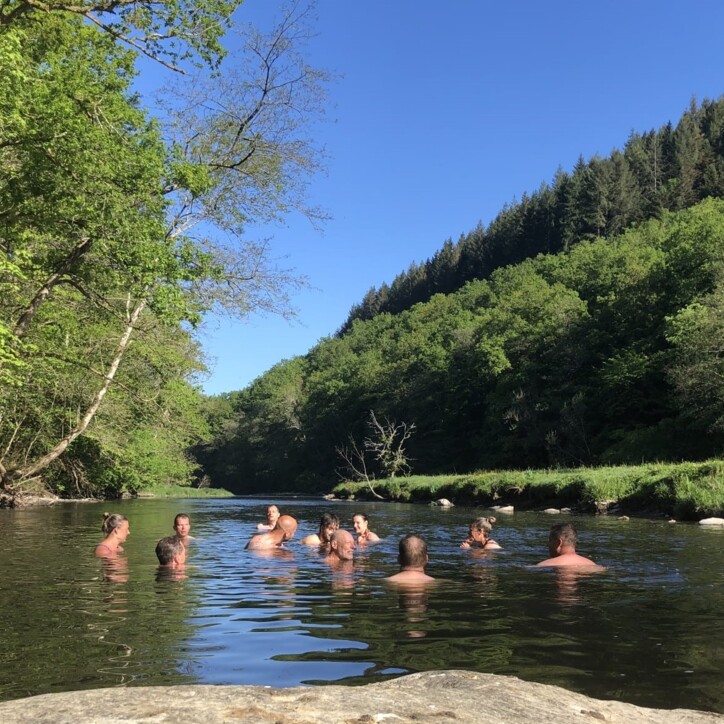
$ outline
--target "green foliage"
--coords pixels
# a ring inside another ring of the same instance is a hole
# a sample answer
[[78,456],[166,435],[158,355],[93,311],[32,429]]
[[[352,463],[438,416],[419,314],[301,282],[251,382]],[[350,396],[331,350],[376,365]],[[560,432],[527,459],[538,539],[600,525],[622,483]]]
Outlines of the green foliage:
[[109,34],[141,52],[166,64],[175,64],[185,60],[197,58],[214,66],[225,53],[220,41],[230,22],[230,17],[242,0],[173,0],[160,3],[140,0],[132,3],[120,3],[115,0],[85,0],[79,4],[61,0],[50,0],[42,4],[25,0],[5,0],[0,7],[0,26],[21,23],[48,12],[56,13],[61,17],[70,15],[85,16]]
[[705,295],[668,318],[668,340],[674,345],[674,362],[668,373],[677,394],[681,408],[690,424],[708,431],[724,431],[724,276],[722,276],[711,294]]
[[724,145],[721,140],[724,114],[724,98],[691,104],[675,128],[669,123],[657,131],[631,135],[623,150],[614,150],[608,158],[594,157],[587,161],[581,157],[570,174],[559,169],[551,185],[544,184],[532,194],[523,193],[522,201],[506,205],[486,229],[480,224],[456,244],[446,240],[438,252],[423,264],[414,263],[394,279],[391,285],[369,290],[360,304],[354,305],[339,334],[347,333],[355,319],[368,320],[381,313],[399,313],[429,299],[436,293],[451,293],[469,281],[489,278],[497,268],[521,262],[540,253],[557,253],[598,237],[613,237],[641,221],[660,217],[664,211],[685,209],[708,197],[724,197]]
[[142,497],[177,498],[181,499],[200,498],[224,498],[233,497],[232,493],[222,488],[203,488],[174,485],[164,485],[160,484],[143,487]]
[[[623,467],[582,468],[573,470],[533,470],[477,473],[466,475],[414,476],[375,481],[376,490],[388,499],[403,502],[429,502],[444,497],[457,504],[480,505],[513,505],[522,509],[554,506],[573,506],[578,510],[595,512],[597,501],[617,501],[625,511],[666,514],[681,519],[696,519],[722,514],[724,510],[724,460],[711,460],[699,463],[659,464]],[[333,493],[340,498],[366,498],[370,493],[365,483],[343,482],[334,487]]]
[[[339,473],[337,450],[365,436],[364,419],[370,408],[380,417],[415,422],[416,432],[405,449],[415,473],[584,466],[704,458],[722,454],[724,437],[718,425],[721,418],[721,270],[724,250],[724,200],[711,200],[639,225],[616,237],[581,242],[565,253],[544,256],[495,271],[488,280],[472,282],[455,294],[437,296],[397,315],[380,314],[365,322],[356,320],[344,336],[321,341],[308,355],[282,363],[240,393],[228,422],[236,427],[205,461],[230,489],[240,490],[233,477],[244,481],[244,493],[258,490],[325,489]],[[581,485],[571,480],[568,492],[555,486],[543,494],[578,499]],[[405,478],[395,496],[417,495]],[[489,495],[506,493],[496,488]]]
[[42,11],[25,2],[5,2],[0,10],[0,418],[0,488],[17,492],[43,474],[60,492],[114,494],[151,484],[188,483],[198,472],[186,450],[203,443],[209,432],[194,379],[204,370],[200,352],[191,335],[207,312],[220,309],[240,317],[258,309],[289,313],[288,293],[298,282],[270,260],[267,245],[241,239],[246,222],[280,218],[292,207],[316,220],[324,216],[304,199],[306,175],[317,169],[319,157],[303,131],[306,121],[322,112],[324,74],[306,66],[295,43],[303,39],[306,11],[293,7],[268,38],[250,30],[246,52],[258,65],[225,65],[223,79],[208,67],[198,70],[162,123],[148,117],[131,88],[138,49],[168,65],[194,57],[214,66],[223,54],[219,39],[237,2],[204,2],[51,4]]

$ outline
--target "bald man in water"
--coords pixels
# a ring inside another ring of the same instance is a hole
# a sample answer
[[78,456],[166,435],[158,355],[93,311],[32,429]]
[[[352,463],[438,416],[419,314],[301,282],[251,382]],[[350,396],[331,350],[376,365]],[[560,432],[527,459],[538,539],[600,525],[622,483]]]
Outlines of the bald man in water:
[[332,535],[330,542],[330,551],[326,560],[330,563],[334,564],[351,562],[354,556],[354,552],[356,545],[353,537],[348,531],[342,530],[337,530]]
[[271,531],[254,535],[246,545],[246,549],[253,550],[261,550],[281,547],[285,541],[290,540],[295,534],[297,527],[297,522],[292,516],[286,515],[281,515],[277,521],[275,526]]

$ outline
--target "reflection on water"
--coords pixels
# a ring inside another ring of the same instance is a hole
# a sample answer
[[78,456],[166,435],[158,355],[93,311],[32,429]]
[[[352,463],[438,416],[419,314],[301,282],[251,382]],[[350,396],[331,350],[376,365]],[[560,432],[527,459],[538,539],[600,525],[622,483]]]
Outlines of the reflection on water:
[[128,563],[127,558],[119,555],[114,557],[104,557],[100,558],[102,566],[104,581],[119,583],[124,583],[128,581]]
[[[125,501],[113,507],[130,518],[133,532],[122,555],[104,560],[93,556],[104,504],[69,504],[47,509],[0,511],[0,604],[4,613],[0,654],[0,700],[64,690],[112,686],[193,683],[291,685],[337,682],[359,684],[433,668],[456,668],[511,675],[570,688],[596,697],[618,699],[648,706],[698,708],[724,712],[724,627],[720,614],[724,601],[724,531],[647,521],[579,519],[580,552],[607,567],[602,573],[531,567],[545,556],[549,517],[522,513],[497,520],[493,536],[505,549],[497,552],[458,548],[470,519],[480,511],[373,503],[353,504],[301,500],[273,501],[300,521],[296,541],[317,529],[321,505],[333,508],[349,531],[354,513],[365,511],[382,542],[357,549],[354,564],[335,564],[294,541],[278,551],[245,551],[244,546],[264,516],[268,500],[183,501],[191,516],[195,536],[185,570],[159,569],[154,552],[155,542],[169,531],[178,503],[159,500]],[[385,584],[384,577],[396,572],[398,538],[412,531],[426,538],[431,559],[427,571],[438,579],[437,585],[403,589]]]

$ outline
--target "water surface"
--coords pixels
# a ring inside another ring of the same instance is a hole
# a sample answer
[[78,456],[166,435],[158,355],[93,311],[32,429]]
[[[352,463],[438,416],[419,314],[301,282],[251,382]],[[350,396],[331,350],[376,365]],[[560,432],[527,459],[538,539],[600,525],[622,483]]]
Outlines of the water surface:
[[[212,500],[136,500],[110,504],[68,503],[49,508],[0,512],[0,603],[3,613],[0,653],[0,700],[60,691],[125,685],[216,684],[254,684],[286,686],[336,683],[358,685],[418,671],[448,668],[512,675],[528,680],[558,685],[593,696],[664,708],[684,707],[724,712],[724,531],[659,521],[576,518],[580,551],[608,568],[602,573],[583,575],[530,567],[547,555],[545,544],[552,517],[533,513],[499,516],[493,536],[505,549],[493,554],[459,549],[471,517],[488,512],[458,507],[450,510],[399,504],[284,500],[216,499]],[[270,501],[300,520],[298,539],[315,530],[322,510],[335,510],[350,531],[354,512],[367,512],[371,526],[384,540],[358,552],[353,570],[335,570],[314,552],[293,541],[282,555],[264,556],[243,550]],[[396,571],[397,541],[409,531],[424,535],[430,548],[429,573],[442,581],[423,591],[397,591],[381,579]],[[190,514],[195,537],[185,578],[159,575],[154,553],[157,539],[172,532],[173,515],[182,510]],[[93,557],[105,508],[128,515],[131,529],[124,554],[111,565]]]

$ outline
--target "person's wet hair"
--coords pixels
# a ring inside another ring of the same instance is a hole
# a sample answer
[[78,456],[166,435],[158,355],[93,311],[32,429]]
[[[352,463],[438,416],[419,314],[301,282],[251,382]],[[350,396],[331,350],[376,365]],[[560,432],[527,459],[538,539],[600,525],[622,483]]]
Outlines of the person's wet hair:
[[428,556],[426,542],[422,537],[412,534],[408,534],[400,540],[398,560],[399,564],[404,567],[423,567],[427,562]]
[[108,535],[122,524],[122,523],[128,519],[124,515],[115,513],[104,512],[101,529],[104,534]]
[[174,529],[177,526],[179,519],[185,519],[189,521],[190,523],[190,516],[186,513],[179,513],[175,516],[173,524]]
[[492,531],[492,525],[496,522],[496,518],[492,516],[488,517],[480,517],[473,520],[470,524],[470,529],[480,531],[485,533],[486,537],[488,537]]
[[169,536],[163,538],[158,541],[155,551],[159,562],[162,565],[167,565],[173,562],[174,558],[175,557],[182,554],[184,550],[183,544],[174,536]]
[[327,513],[322,514],[320,521],[320,532],[329,527],[334,526],[339,527],[339,517],[334,513],[325,512]]
[[573,523],[569,522],[553,525],[550,531],[550,537],[561,541],[562,546],[575,548],[577,541],[577,532]]

